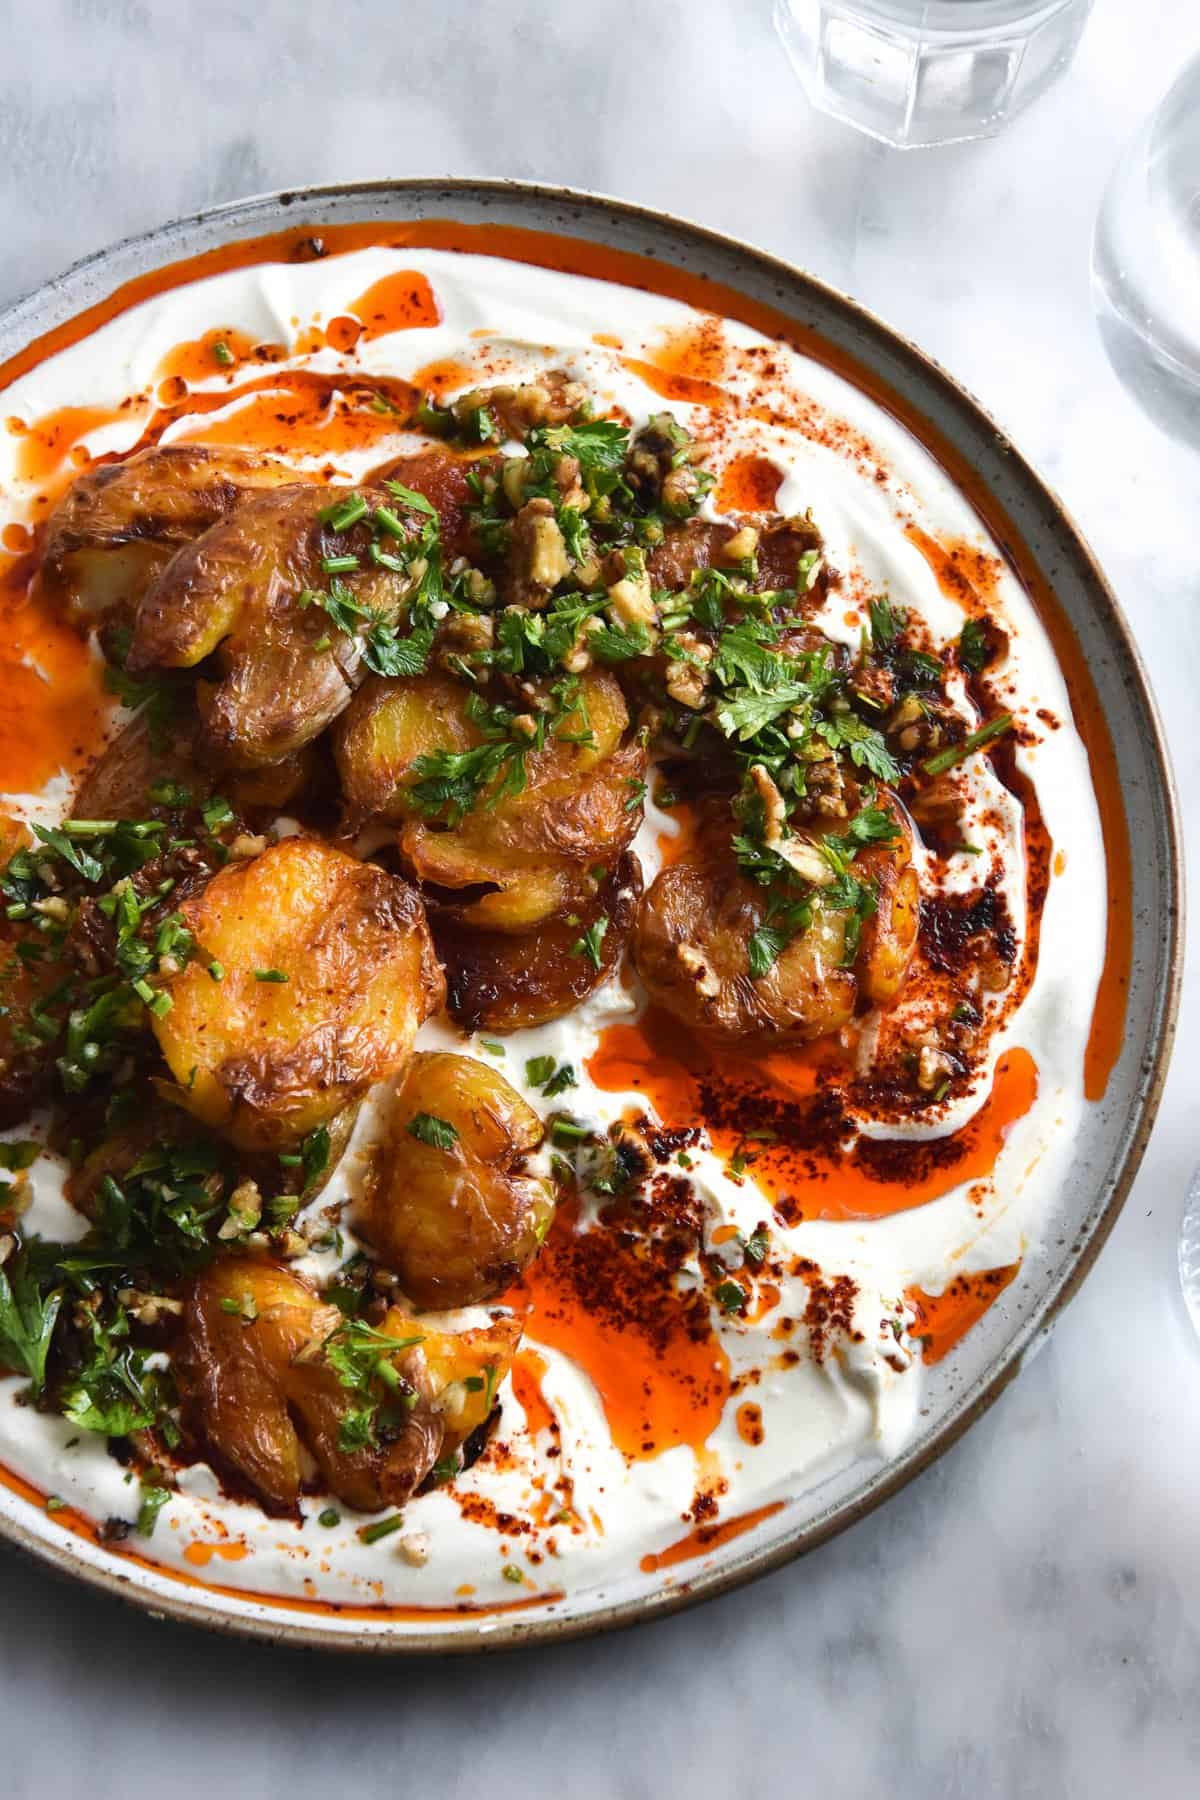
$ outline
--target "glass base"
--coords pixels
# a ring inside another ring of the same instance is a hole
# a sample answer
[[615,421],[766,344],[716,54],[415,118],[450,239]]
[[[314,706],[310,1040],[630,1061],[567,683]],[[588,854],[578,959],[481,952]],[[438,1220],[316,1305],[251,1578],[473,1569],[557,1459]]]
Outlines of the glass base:
[[1023,20],[947,26],[928,23],[934,8],[906,6],[880,0],[775,0],[774,17],[778,34],[813,106],[896,148],[928,147],[990,136],[1039,96],[1065,67],[1076,49],[1092,0],[1030,0]]

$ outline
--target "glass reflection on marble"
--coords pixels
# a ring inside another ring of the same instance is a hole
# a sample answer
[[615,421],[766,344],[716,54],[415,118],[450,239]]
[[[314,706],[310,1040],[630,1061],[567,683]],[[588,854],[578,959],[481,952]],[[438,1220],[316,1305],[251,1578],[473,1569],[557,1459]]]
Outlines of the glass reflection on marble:
[[1102,340],[1116,372],[1155,422],[1171,435],[1200,447],[1200,59],[1199,55],[1187,65],[1161,103],[1122,154],[1108,184],[1095,231],[1092,259],[1093,296]]

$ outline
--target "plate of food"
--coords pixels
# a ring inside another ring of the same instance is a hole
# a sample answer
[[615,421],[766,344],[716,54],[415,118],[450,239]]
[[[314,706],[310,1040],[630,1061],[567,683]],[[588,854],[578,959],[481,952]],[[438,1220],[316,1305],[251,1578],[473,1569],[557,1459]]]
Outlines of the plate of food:
[[1136,651],[1100,572],[1061,506],[978,406],[935,365],[848,299],[766,256],[687,224],[593,197],[506,183],[406,181],[272,196],[205,213],[96,256],[0,316],[2,1002],[0,1021],[0,1530],[59,1569],[163,1613],[254,1636],[371,1651],[464,1650],[563,1637],[656,1615],[774,1568],[883,1501],[975,1420],[1040,1342],[1106,1237],[1139,1162],[1170,1048],[1179,964],[1179,853],[1168,762]]

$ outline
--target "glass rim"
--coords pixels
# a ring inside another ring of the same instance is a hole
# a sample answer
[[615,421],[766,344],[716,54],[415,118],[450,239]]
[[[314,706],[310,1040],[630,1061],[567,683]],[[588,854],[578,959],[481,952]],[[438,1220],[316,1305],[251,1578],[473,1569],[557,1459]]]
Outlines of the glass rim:
[[[945,32],[980,29],[1010,25],[1039,25],[1061,13],[1075,9],[1087,12],[1094,0],[822,0],[834,11],[869,22],[887,23]],[[783,5],[790,8],[795,0],[782,0]]]

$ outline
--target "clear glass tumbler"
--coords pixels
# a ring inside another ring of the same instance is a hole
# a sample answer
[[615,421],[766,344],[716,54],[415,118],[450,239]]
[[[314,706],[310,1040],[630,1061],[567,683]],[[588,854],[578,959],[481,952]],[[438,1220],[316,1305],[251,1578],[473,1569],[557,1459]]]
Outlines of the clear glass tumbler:
[[932,146],[992,135],[1048,87],[1072,59],[1093,0],[774,0],[776,29],[813,105],[891,145],[903,148]]
[[1183,69],[1173,86],[1121,155],[1108,184],[1095,231],[1092,256],[1093,297],[1102,339],[1116,372],[1153,419],[1168,433],[1200,448],[1200,59],[1198,55]]

